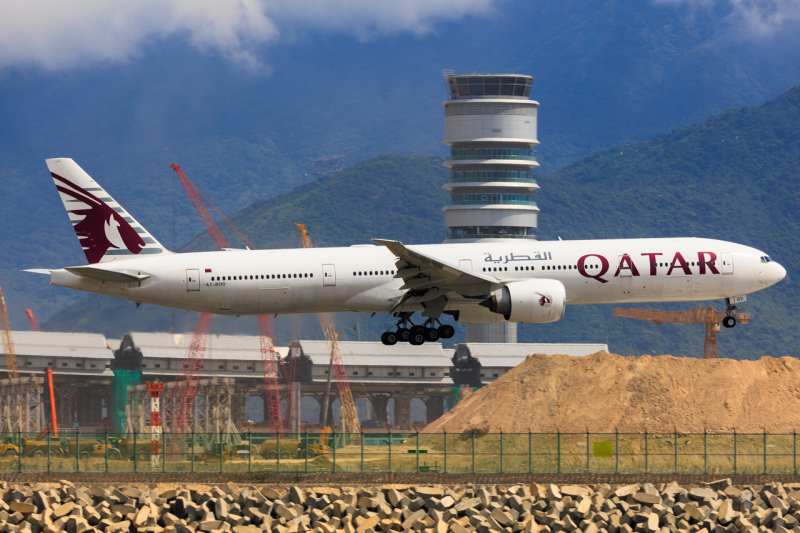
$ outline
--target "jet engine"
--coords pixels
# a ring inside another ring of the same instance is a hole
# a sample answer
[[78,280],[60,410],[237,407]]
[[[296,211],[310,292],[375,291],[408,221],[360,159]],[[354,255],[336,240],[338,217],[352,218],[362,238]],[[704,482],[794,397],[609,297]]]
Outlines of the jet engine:
[[521,323],[543,323],[559,321],[564,315],[566,303],[566,294],[564,285],[559,280],[543,279],[532,279],[528,280],[510,283],[479,304],[494,313],[502,315],[507,321]]

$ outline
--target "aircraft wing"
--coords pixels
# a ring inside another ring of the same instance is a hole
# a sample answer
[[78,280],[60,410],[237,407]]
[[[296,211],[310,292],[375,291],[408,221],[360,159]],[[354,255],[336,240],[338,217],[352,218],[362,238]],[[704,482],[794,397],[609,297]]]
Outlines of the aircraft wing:
[[425,301],[449,292],[454,292],[462,296],[470,298],[484,298],[494,290],[500,288],[501,282],[495,277],[465,269],[437,258],[410,248],[397,241],[378,239],[372,239],[388,248],[396,257],[397,273],[394,277],[403,279],[404,283],[401,289],[407,291],[395,307],[407,301]]

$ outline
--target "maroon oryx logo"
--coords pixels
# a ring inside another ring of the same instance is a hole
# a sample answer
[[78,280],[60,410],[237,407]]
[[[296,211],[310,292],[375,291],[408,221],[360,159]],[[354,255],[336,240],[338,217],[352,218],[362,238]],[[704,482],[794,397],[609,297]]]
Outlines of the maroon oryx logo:
[[538,301],[541,307],[548,307],[551,305],[552,301],[552,297],[538,292],[534,292],[541,297]]
[[68,206],[68,211],[76,215],[83,216],[82,220],[73,226],[89,263],[93,264],[99,262],[110,248],[117,249],[125,249],[134,254],[138,254],[146,244],[132,227],[116,212],[101,200],[91,193],[55,173],[51,173],[52,177],[63,185],[56,184],[58,191],[67,195],[80,202],[90,207],[71,210]]

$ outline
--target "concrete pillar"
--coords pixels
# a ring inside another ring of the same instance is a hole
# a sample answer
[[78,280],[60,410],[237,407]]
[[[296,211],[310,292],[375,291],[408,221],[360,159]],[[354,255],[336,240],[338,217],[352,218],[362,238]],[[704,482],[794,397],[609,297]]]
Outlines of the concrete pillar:
[[445,397],[441,396],[431,396],[426,401],[426,423],[429,424],[436,420],[444,414],[444,409]]
[[293,407],[289,415],[289,427],[290,433],[300,433],[301,422],[300,409],[302,396],[301,395],[301,386],[300,382],[292,382],[292,400],[289,404]]
[[238,427],[242,427],[246,421],[246,396],[243,394],[233,394],[231,397],[231,417],[234,424]]
[[369,395],[368,400],[371,405],[373,414],[373,420],[381,427],[389,427],[388,402],[390,397],[387,395]]
[[410,407],[412,396],[408,393],[400,393],[394,397],[394,403],[395,425],[401,428],[411,428],[411,411]]

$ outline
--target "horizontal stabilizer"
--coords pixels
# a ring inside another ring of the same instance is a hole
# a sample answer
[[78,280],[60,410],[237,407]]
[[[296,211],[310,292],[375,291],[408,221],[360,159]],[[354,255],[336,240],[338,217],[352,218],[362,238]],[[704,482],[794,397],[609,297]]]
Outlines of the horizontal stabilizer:
[[78,276],[109,282],[136,283],[150,278],[150,274],[134,274],[123,272],[111,271],[99,268],[88,266],[80,267],[67,267],[64,269]]
[[26,272],[38,274],[50,275],[51,271],[51,269],[26,269],[22,272]]

